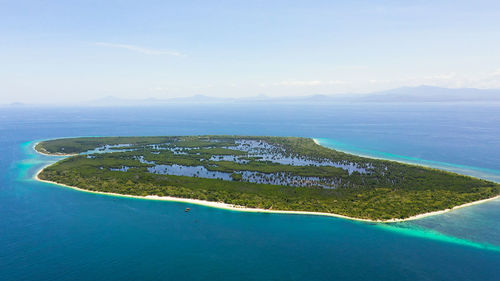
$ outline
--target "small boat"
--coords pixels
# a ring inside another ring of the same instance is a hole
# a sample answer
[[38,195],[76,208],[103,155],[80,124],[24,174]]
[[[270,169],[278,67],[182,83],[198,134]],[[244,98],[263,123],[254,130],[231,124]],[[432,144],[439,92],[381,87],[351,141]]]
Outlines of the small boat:
[[190,208],[186,208],[185,211],[185,212],[189,212],[190,210]]

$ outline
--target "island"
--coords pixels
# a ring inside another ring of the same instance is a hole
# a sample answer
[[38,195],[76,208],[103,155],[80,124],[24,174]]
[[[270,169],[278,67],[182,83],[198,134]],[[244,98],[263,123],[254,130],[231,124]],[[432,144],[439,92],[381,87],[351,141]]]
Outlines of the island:
[[500,194],[500,185],[493,182],[441,170],[391,161],[357,156],[320,146],[314,139],[297,137],[242,136],[206,135],[199,136],[117,137],[85,137],[48,140],[37,143],[34,149],[43,154],[68,156],[55,163],[44,168],[36,175],[38,179],[87,191],[150,198],[167,198],[200,202],[210,202],[238,209],[279,212],[333,215],[362,220],[386,222],[418,217],[424,214],[443,211],[467,204],[496,197]]

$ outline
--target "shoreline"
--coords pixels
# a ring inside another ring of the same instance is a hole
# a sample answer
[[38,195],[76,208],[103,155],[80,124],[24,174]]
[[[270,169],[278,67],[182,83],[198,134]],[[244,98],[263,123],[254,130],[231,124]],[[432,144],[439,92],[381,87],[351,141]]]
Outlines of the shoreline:
[[351,217],[343,215],[331,213],[304,211],[271,210],[267,209],[252,208],[220,202],[209,201],[197,199],[167,196],[149,195],[143,196],[122,194],[116,193],[89,190],[77,187],[46,180],[40,179],[39,175],[45,168],[52,164],[48,164],[40,169],[33,177],[36,180],[42,182],[61,186],[82,192],[104,195],[110,196],[132,198],[146,200],[165,201],[192,204],[215,208],[242,212],[259,213],[290,214],[288,215],[308,215],[333,217],[356,221],[375,223],[392,223],[409,221],[446,213],[458,209],[494,200],[500,198],[500,195],[493,197],[467,203],[455,206],[453,208],[425,213],[420,214],[403,219],[375,220]]
[[497,183],[500,183],[500,181],[490,179],[482,178],[478,176],[475,176],[449,170],[448,170],[443,167],[438,166],[436,167],[415,162],[401,160],[397,159],[393,159],[374,156],[367,154],[359,153],[351,151],[339,149],[334,147],[330,147],[322,145],[321,144],[316,138],[311,138],[314,142],[315,144],[331,149],[341,152],[354,155],[361,157],[372,159],[388,161],[391,161],[403,164],[418,166],[430,169],[448,172],[466,176],[481,180],[485,180],[490,181]]
[[[275,210],[252,208],[220,202],[209,201],[197,199],[166,196],[151,195],[141,196],[89,190],[77,187],[46,180],[40,179],[39,175],[44,169],[53,163],[43,166],[33,177],[33,179],[42,182],[61,186],[82,192],[104,195],[109,196],[132,198],[146,200],[165,201],[192,204],[215,208],[234,211],[256,213],[271,213],[278,214],[301,215],[325,216],[370,223],[391,223],[402,222],[421,219],[427,217],[446,213],[454,210],[495,200],[500,198],[500,195],[492,197],[458,205],[448,209],[419,214],[403,219],[375,220],[351,217],[339,214],[308,211],[297,211]],[[68,154],[64,155],[54,154],[46,154],[35,149],[37,143],[34,143],[33,150],[43,155],[50,156],[67,156],[78,155],[76,154]],[[314,142],[319,145],[319,143],[313,138]]]
[[43,152],[36,149],[36,146],[41,142],[35,142],[32,147],[34,151],[35,151],[40,154],[47,156],[63,157],[72,156],[78,155],[79,154],[74,154],[56,153],[52,153],[52,154],[47,152]]

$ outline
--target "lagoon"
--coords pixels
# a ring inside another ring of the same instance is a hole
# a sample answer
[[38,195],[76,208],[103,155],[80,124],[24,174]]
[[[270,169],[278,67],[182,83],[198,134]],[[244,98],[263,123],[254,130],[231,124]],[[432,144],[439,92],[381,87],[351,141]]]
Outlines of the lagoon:
[[500,204],[498,200],[417,221],[385,226],[321,217],[242,213],[191,205],[189,214],[184,212],[186,204],[121,198],[84,193],[35,181],[31,178],[38,169],[57,158],[39,155],[32,150],[33,140],[71,136],[238,134],[316,137],[334,146],[338,143],[376,155],[387,153],[397,157],[436,162],[471,170],[492,180],[500,174],[500,142],[500,106],[488,105],[318,105],[306,108],[289,105],[257,106],[240,105],[200,107],[188,112],[186,108],[155,109],[63,108],[0,108],[0,168],[6,172],[0,177],[0,280],[86,280],[98,277],[110,280],[136,279],[157,280],[172,279],[209,280],[377,280],[495,280],[500,264]]

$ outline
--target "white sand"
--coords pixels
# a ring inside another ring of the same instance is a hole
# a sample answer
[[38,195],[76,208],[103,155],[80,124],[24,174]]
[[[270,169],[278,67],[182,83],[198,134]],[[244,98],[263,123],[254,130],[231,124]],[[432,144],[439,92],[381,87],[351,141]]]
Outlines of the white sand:
[[[438,215],[461,208],[483,203],[500,198],[500,194],[494,197],[467,203],[453,207],[454,208],[420,214],[403,219],[375,220],[356,218],[330,213],[303,211],[285,211],[253,208],[251,208],[219,202],[208,201],[196,199],[182,198],[167,196],[159,196],[155,195],[139,196],[129,195],[88,190],[55,182],[44,180],[39,178],[39,175],[45,167],[49,166],[50,164],[38,170],[34,178],[39,181],[62,186],[83,192],[99,194],[113,196],[152,200],[179,202],[194,204],[210,207],[244,212],[263,213],[289,214],[300,215],[311,215],[335,217],[340,218],[358,221],[369,222],[385,223],[400,222],[419,219],[430,216]],[[34,150],[39,153],[50,156],[54,156],[54,154],[49,154]],[[56,155],[60,157],[65,155]],[[313,139],[317,144],[319,143]],[[70,156],[71,154],[66,155]]]
[[38,176],[45,167],[37,172],[34,178],[39,181],[62,186],[84,192],[106,195],[151,200],[170,201],[187,203],[200,205],[217,208],[244,212],[265,213],[290,214],[301,215],[312,215],[336,217],[346,219],[367,222],[389,223],[394,222],[400,222],[419,219],[430,216],[442,214],[453,210],[478,204],[493,200],[500,198],[500,195],[490,198],[476,201],[456,206],[450,209],[436,211],[417,215],[404,219],[375,220],[356,218],[330,213],[303,211],[287,211],[251,208],[219,202],[215,202],[196,199],[172,197],[170,196],[159,196],[153,195],[141,196],[127,195],[123,194],[93,191],[41,179]]
[[35,147],[40,143],[38,142],[33,145],[33,148],[37,153],[48,156],[72,156],[77,155],[79,154],[73,154],[61,153],[57,152],[59,153],[53,153],[43,152],[35,149]]

